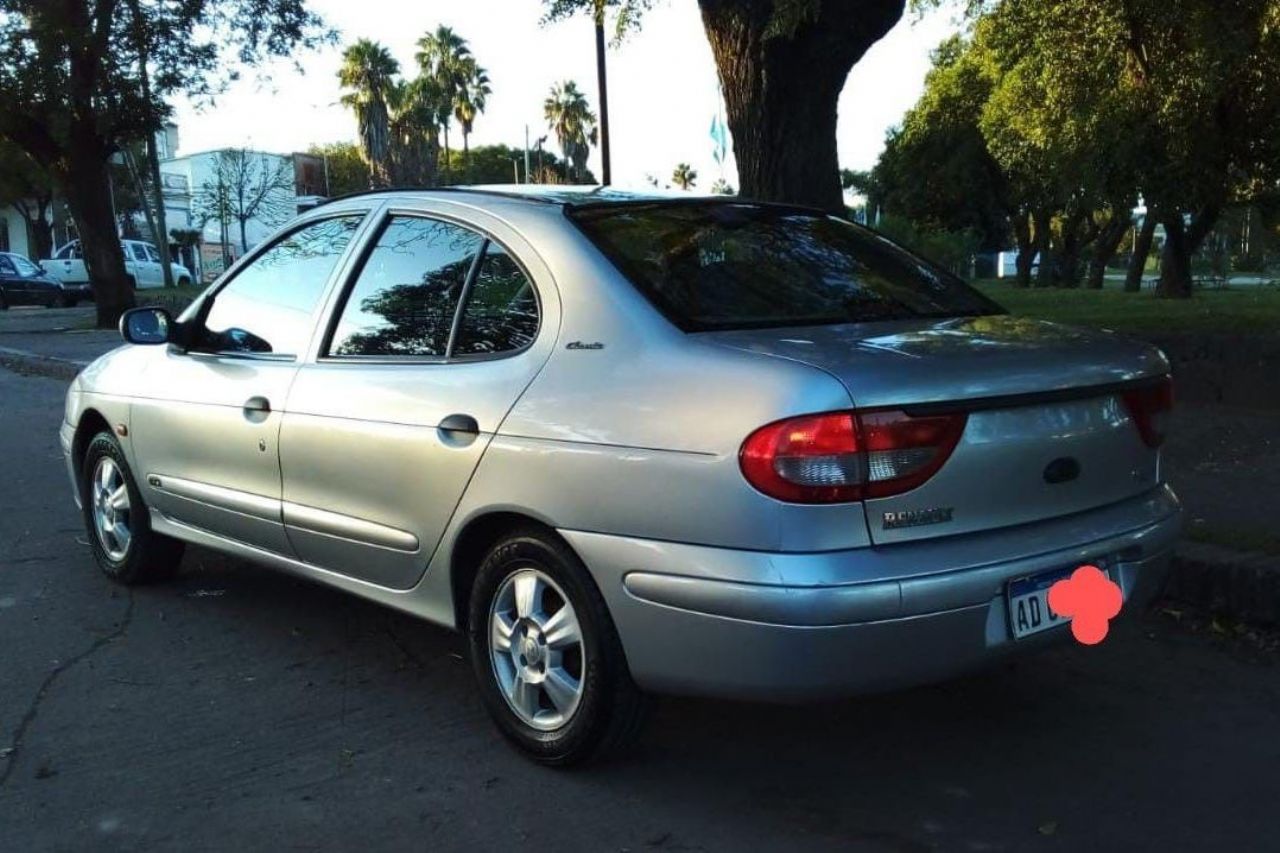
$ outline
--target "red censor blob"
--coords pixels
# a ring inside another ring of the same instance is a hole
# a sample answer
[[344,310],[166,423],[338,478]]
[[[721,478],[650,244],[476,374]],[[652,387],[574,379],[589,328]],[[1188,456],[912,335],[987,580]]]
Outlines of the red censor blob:
[[1071,629],[1076,640],[1085,645],[1096,645],[1104,640],[1109,630],[1109,621],[1118,615],[1124,602],[1121,588],[1095,566],[1085,565],[1076,570],[1069,579],[1060,580],[1049,589],[1048,602],[1050,609],[1059,616],[1072,618]]

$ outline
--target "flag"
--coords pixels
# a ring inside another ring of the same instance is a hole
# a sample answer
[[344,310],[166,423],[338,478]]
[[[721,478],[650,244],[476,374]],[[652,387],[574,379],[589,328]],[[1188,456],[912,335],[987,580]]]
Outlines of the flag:
[[710,135],[713,142],[713,149],[712,156],[718,164],[723,164],[727,152],[728,138],[727,128],[719,113],[713,117],[710,129]]

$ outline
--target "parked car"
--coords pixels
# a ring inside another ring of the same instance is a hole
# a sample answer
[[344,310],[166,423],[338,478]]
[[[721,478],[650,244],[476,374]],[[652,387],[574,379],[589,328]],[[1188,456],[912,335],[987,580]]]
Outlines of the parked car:
[[[153,244],[135,240],[122,240],[121,245],[124,256],[126,272],[132,285],[138,290],[164,287],[163,267],[158,250]],[[88,285],[90,281],[80,243],[77,239],[66,244],[55,252],[53,258],[41,261],[41,267],[64,282]],[[174,282],[179,286],[190,286],[195,278],[188,268],[178,263],[170,263]]]
[[1087,562],[1103,569],[1135,609],[1160,586],[1179,527],[1180,508],[1160,469],[1160,448],[1172,399],[1168,363],[1156,348],[1114,335],[1012,317],[971,287],[868,230],[812,210],[728,199],[679,199],[525,188],[366,194],[311,210],[236,265],[176,320],[160,309],[136,309],[121,320],[127,345],[91,364],[70,387],[60,441],[98,566],[122,584],[157,579],[175,571],[184,543],[194,543],[317,581],[467,633],[479,693],[503,734],[538,761],[571,764],[623,743],[635,732],[650,692],[793,701],[878,690],[942,679],[1070,636],[1047,605],[1048,585]]
[[44,305],[48,307],[73,307],[79,300],[91,298],[87,285],[68,284],[47,273],[33,262],[22,255],[11,253],[0,253],[0,310],[5,310],[11,305]]

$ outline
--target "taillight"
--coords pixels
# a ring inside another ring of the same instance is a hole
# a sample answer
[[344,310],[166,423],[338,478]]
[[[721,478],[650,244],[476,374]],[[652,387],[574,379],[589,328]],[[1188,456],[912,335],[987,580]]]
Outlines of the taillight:
[[1158,383],[1122,393],[1123,400],[1145,444],[1152,448],[1158,448],[1163,444],[1166,434],[1168,419],[1174,405],[1174,390],[1172,378],[1166,375]]
[[921,486],[941,468],[954,449],[964,429],[967,417],[964,413],[939,416],[913,417],[899,411],[836,412],[797,417],[765,426],[748,437],[740,450],[740,465],[746,479],[762,493],[787,502],[817,504],[852,502],[898,494]]

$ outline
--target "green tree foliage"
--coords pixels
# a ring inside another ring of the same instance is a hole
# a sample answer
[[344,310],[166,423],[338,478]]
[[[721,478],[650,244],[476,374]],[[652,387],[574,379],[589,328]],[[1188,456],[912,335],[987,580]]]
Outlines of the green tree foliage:
[[578,88],[575,82],[570,80],[554,85],[544,104],[544,115],[549,127],[556,137],[564,156],[567,168],[566,181],[581,182],[585,179],[587,163],[591,146],[597,142],[597,120],[587,101],[586,97]]
[[[143,139],[160,129],[167,97],[183,91],[200,97],[215,94],[240,69],[273,57],[289,57],[330,37],[319,19],[308,10],[305,0],[184,0],[180,2],[105,0],[0,0],[0,137],[18,145],[50,175],[76,221],[94,289],[99,325],[113,326],[123,310],[133,304],[112,212],[107,176],[109,160],[123,142]],[[139,71],[139,33],[144,33],[149,99],[145,95]]]
[[350,143],[341,142],[321,145],[311,145],[306,153],[322,158],[325,162],[325,169],[328,185],[328,194],[333,197],[364,191],[370,187],[370,169],[364,157],[360,146]]
[[[1089,239],[1102,248],[1122,238],[1129,208],[1140,191],[1167,234],[1159,294],[1182,297],[1191,294],[1191,257],[1229,206],[1254,202],[1265,204],[1280,182],[1280,140],[1275,132],[1280,112],[1280,0],[973,0],[968,7],[976,22],[972,44],[996,72],[998,81],[980,121],[990,150],[1007,174],[1036,179],[1019,194],[1042,190],[1041,204],[1051,209],[1056,243],[1051,271],[1070,276],[1072,243]],[[1040,209],[1042,224],[1051,221]]]
[[49,219],[54,193],[52,180],[48,173],[21,148],[9,142],[0,140],[0,206],[9,206],[17,212],[25,224],[28,234],[29,254],[36,260],[52,257],[53,235]]
[[[530,151],[531,174],[527,181],[524,169],[524,149],[500,144],[479,146],[470,150],[471,183],[480,185],[513,183],[519,174],[519,183],[558,183],[563,181],[564,164],[553,152]],[[459,172],[464,168],[463,153],[453,150],[451,168],[455,172]],[[588,170],[583,177],[586,183],[595,183],[595,176]]]
[[1006,174],[989,149],[979,122],[993,87],[992,75],[958,36],[943,43],[934,54],[934,67],[928,76],[924,94],[899,127],[889,133],[883,155],[873,173],[845,173],[844,184],[867,197],[870,210],[884,209],[909,220],[923,230],[943,232],[967,232],[976,235],[981,250],[998,251],[1008,246],[1011,218],[1016,214]]

